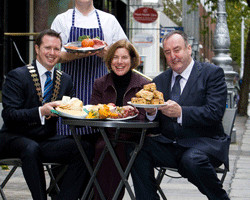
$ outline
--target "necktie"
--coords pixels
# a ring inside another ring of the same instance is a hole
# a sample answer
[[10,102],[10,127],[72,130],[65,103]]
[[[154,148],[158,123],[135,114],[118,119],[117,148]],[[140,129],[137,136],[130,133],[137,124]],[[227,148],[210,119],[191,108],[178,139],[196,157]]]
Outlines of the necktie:
[[43,103],[50,102],[52,94],[53,85],[53,81],[51,79],[51,73],[52,72],[48,71],[45,73],[47,77],[44,87]]
[[182,77],[181,75],[177,75],[175,79],[175,82],[172,88],[171,97],[172,100],[176,102],[178,102],[180,97],[181,91],[180,84],[180,80]]

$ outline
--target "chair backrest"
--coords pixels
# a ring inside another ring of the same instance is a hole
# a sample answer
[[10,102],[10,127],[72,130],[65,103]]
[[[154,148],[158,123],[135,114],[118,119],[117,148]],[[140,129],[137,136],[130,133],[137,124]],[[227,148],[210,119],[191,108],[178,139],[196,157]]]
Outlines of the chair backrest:
[[236,113],[237,109],[235,108],[227,108],[225,111],[222,122],[224,128],[224,132],[231,137],[233,127],[236,115]]
[[1,129],[3,124],[2,113],[3,107],[1,102],[0,105],[0,129]]

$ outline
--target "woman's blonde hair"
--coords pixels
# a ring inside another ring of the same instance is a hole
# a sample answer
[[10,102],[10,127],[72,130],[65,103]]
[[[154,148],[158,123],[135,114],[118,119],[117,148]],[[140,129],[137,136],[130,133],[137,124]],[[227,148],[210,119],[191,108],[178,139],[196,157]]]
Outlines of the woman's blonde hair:
[[140,62],[140,57],[138,52],[134,46],[127,40],[123,39],[116,42],[110,46],[105,57],[105,62],[108,69],[111,70],[111,63],[114,56],[116,50],[120,48],[124,48],[127,49],[131,58],[131,69],[133,69],[139,66]]

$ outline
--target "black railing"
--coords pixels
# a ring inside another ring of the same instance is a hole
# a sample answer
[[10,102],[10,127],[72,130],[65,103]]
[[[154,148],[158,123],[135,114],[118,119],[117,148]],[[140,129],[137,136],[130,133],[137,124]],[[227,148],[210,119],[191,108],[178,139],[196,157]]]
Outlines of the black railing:
[[[37,33],[4,33],[3,46],[1,54],[2,59],[0,77],[1,85],[1,87],[4,80],[5,75],[11,70],[17,67],[25,65],[29,63],[30,57],[29,53],[30,49],[30,42],[34,41],[35,40],[29,37],[37,35]],[[33,49],[33,44],[32,47]]]

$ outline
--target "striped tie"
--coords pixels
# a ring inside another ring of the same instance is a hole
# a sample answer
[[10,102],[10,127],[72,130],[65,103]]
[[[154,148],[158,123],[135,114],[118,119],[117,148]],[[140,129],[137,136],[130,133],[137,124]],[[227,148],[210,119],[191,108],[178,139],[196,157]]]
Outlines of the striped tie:
[[44,88],[44,90],[43,103],[50,102],[52,94],[53,85],[53,81],[51,79],[51,73],[52,72],[48,71],[45,73],[47,77]]
[[180,97],[181,91],[180,84],[180,80],[182,77],[181,75],[177,75],[175,79],[175,82],[172,88],[171,97],[172,100],[176,102],[178,102]]

